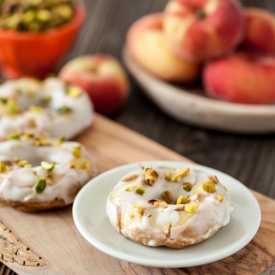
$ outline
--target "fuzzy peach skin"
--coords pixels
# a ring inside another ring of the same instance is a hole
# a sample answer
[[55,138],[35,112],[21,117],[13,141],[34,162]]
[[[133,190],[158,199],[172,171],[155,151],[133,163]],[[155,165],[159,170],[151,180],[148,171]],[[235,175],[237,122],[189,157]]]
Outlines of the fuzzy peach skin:
[[241,46],[242,49],[258,51],[275,55],[275,14],[269,11],[263,9],[255,8],[250,8],[245,10],[246,23],[244,40]]
[[237,103],[252,104],[267,104],[275,101],[275,87],[274,83],[275,75],[275,57],[271,56],[267,56],[262,54],[249,52],[238,52],[226,57],[211,62],[204,68],[203,75],[203,82],[206,93],[211,97],[218,99]]
[[165,34],[170,45],[176,53],[181,57],[191,61],[203,62],[230,52],[240,43],[243,37],[245,21],[242,7],[238,0],[170,0],[165,8],[164,27]]
[[177,57],[170,48],[162,32],[162,24],[163,14],[151,14],[143,17],[135,22],[128,31],[126,43],[128,52],[139,65],[141,67],[157,77],[165,81],[176,82],[193,82],[198,78],[201,66],[192,62],[188,62]]
[[128,98],[129,90],[129,82],[126,74],[119,61],[110,55],[102,54],[95,54],[93,55],[87,55],[78,57],[73,59],[63,66],[58,76],[62,79],[72,84],[82,87],[88,94],[93,104],[96,111],[106,115],[110,115],[118,111],[124,104]]

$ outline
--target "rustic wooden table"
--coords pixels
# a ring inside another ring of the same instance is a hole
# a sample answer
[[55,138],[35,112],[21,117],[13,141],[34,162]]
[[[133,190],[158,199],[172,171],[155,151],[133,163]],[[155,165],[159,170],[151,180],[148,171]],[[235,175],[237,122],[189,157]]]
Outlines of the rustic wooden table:
[[[275,157],[274,134],[264,135],[243,135],[226,133],[204,129],[178,122],[170,118],[153,105],[143,94],[131,76],[131,95],[124,109],[111,119],[140,133],[182,155],[196,162],[222,171],[238,179],[248,187],[275,200],[275,182],[274,177]],[[136,20],[147,13],[162,11],[168,0],[148,0],[144,1],[136,0],[84,0],[87,10],[86,20],[78,39],[67,60],[80,55],[99,52],[109,53],[122,60],[121,53],[128,27]],[[275,0],[241,0],[245,6],[264,7],[275,12]],[[16,274],[1,263],[0,268],[0,275],[7,275]],[[275,265],[273,264],[261,274],[275,274]]]

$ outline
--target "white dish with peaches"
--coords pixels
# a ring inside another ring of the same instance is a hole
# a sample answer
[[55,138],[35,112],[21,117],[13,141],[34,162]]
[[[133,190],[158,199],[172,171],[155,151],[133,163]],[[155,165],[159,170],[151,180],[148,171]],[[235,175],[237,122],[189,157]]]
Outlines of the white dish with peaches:
[[170,0],[162,13],[146,15],[135,22],[129,29],[123,54],[124,62],[129,70],[148,96],[167,114],[178,120],[206,128],[239,133],[266,133],[275,131],[275,105],[275,88],[274,84],[275,74],[275,15],[269,11],[257,8],[244,8],[238,0],[219,0],[197,1],[196,5],[191,1]]

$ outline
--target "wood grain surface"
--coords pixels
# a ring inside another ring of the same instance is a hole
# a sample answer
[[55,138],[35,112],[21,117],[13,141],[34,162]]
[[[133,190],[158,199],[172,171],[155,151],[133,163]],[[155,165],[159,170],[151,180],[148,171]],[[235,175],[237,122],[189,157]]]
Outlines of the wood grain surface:
[[[275,157],[274,134],[266,135],[239,135],[209,130],[178,122],[165,115],[144,96],[141,89],[129,74],[131,82],[131,93],[127,103],[121,112],[111,117],[111,119],[149,138],[179,154],[193,161],[222,171],[236,178],[252,189],[275,200],[275,182],[274,178]],[[85,22],[76,42],[69,55],[60,65],[61,67],[67,60],[80,55],[101,52],[108,53],[118,58],[122,62],[121,53],[127,31],[132,23],[145,14],[162,11],[168,0],[148,0],[144,1],[136,0],[83,0],[86,6],[87,14]],[[170,270],[141,267],[123,262],[116,263],[104,274],[195,274],[194,271],[198,274],[212,274],[213,266],[209,265],[198,267],[195,271],[192,269]],[[256,274],[275,274],[275,260],[273,250],[264,248],[266,243],[273,244],[274,238],[262,244],[254,241],[249,245],[262,247],[261,253],[253,255],[255,262],[250,263]],[[218,274],[236,274],[241,271],[245,274],[252,274],[247,271],[246,255],[249,255],[249,251],[244,250],[241,254],[236,255],[235,259],[240,261],[240,266],[234,267],[231,259],[222,262],[227,269]],[[269,226],[274,226],[275,207],[271,200],[265,200],[269,208],[269,216],[261,225],[265,230],[258,233],[264,236],[270,236]],[[246,6],[262,7],[275,12],[275,0],[242,0],[241,2]],[[4,265],[0,265],[0,275],[15,275],[13,271]],[[264,269],[257,269],[257,259],[264,254]],[[107,157],[114,161],[114,165],[119,164],[115,162],[116,158],[111,156],[101,156],[101,160]],[[103,262],[108,265],[110,259],[103,256]],[[83,274],[98,274],[87,269]],[[95,260],[102,254],[96,250]],[[81,258],[78,265],[83,265]],[[104,170],[104,163],[100,169]],[[122,267],[122,273],[116,272],[117,270],[121,271]]]
[[[73,222],[71,206],[61,210],[33,214],[23,213],[7,207],[0,208],[0,251],[3,263],[20,274],[56,274],[60,275],[71,274],[103,274],[146,274],[150,275],[165,274],[241,274],[258,274],[270,266],[275,261],[275,220],[273,219],[275,212],[275,201],[253,191],[261,207],[262,217],[260,229],[252,241],[245,247],[235,254],[220,261],[198,267],[173,269],[146,267],[119,260],[103,253],[93,247],[80,235]],[[189,160],[158,144],[138,134],[103,117],[98,115],[92,126],[81,135],[78,139],[93,155],[100,173],[112,168],[128,163],[149,160],[174,160],[191,162]]]

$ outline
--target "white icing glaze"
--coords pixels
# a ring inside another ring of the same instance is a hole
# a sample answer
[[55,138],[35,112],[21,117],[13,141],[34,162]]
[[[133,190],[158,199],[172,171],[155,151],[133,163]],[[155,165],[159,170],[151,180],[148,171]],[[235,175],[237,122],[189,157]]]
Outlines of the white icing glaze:
[[[92,158],[86,149],[79,142],[66,142],[58,143],[58,141],[53,139],[46,139],[51,143],[46,146],[35,146],[33,138],[24,139],[22,135],[21,140],[11,140],[0,143],[0,162],[7,164],[7,171],[0,173],[0,197],[8,201],[31,202],[50,202],[56,199],[63,199],[66,205],[72,203],[76,194],[74,189],[78,190],[96,174],[96,168]],[[45,178],[48,173],[53,176],[51,185],[47,183],[45,190],[41,193],[35,193],[34,187],[39,178]],[[27,160],[33,166],[29,168],[21,167],[13,161],[15,157],[21,160]],[[86,168],[70,168],[69,163],[76,163],[90,163],[90,167]],[[55,163],[53,170],[49,171],[43,168],[40,163],[45,160],[49,163]],[[71,151],[76,147],[80,147],[81,156],[77,158]]]
[[[66,86],[64,82],[57,78],[49,78],[42,82],[28,78],[24,78],[16,80],[9,80],[0,86],[0,98],[9,99],[13,99],[16,103],[20,110],[20,114],[10,114],[5,110],[5,106],[0,103],[0,114],[1,118],[0,123],[0,139],[4,139],[9,133],[22,133],[28,131],[36,134],[39,133],[55,137],[63,136],[67,139],[70,139],[79,133],[84,129],[90,125],[93,119],[93,107],[86,93],[82,91],[80,95],[76,97],[73,97],[66,92]],[[69,107],[72,111],[68,114],[60,114],[56,111],[63,106]],[[28,109],[31,106],[43,106],[42,110],[39,112],[34,112]],[[50,98],[50,100],[47,104],[43,103],[43,99]]]
[[[171,176],[182,169],[177,169],[165,167],[152,167],[159,175],[153,186],[148,185],[144,180],[144,171],[140,168],[128,174],[120,180],[109,195],[107,201],[106,213],[113,227],[119,232],[126,237],[149,246],[154,246],[165,245],[171,247],[179,248],[199,242],[210,237],[229,222],[232,209],[229,194],[223,185],[219,182],[215,184],[216,192],[210,193],[203,190],[202,185],[205,182],[209,182],[208,174],[204,172],[191,169],[188,175],[183,178],[178,182],[169,181],[165,179],[166,172],[169,170]],[[149,200],[162,200],[161,193],[167,190],[171,192],[174,204],[168,204],[165,206],[156,206]],[[176,204],[178,197],[182,195],[186,197],[190,196],[190,201],[185,204]],[[183,189],[183,183],[188,182],[192,185],[192,190],[188,192]],[[141,187],[145,189],[145,193],[142,196],[135,192],[135,187]],[[195,206],[195,212],[184,211],[186,206]],[[197,233],[194,236],[183,233],[189,231]],[[224,199],[221,202],[216,195],[223,195]],[[129,180],[130,176],[137,176],[136,178]],[[181,208],[182,210],[177,212]]]

